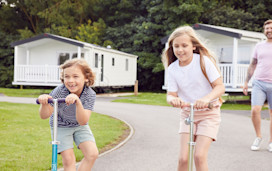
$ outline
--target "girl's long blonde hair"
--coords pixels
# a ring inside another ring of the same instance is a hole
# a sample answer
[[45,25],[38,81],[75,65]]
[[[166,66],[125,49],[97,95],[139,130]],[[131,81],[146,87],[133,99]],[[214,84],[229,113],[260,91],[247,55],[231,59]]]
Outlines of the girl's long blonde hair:
[[[197,49],[193,50],[193,53],[196,53],[200,55],[200,66],[203,73],[207,80],[210,82],[207,75],[205,66],[204,57],[205,56],[206,56],[213,62],[220,74],[222,73],[220,71],[216,64],[216,60],[213,55],[207,47],[205,47],[205,46],[198,37],[194,30],[189,26],[182,26],[177,28],[176,28],[169,37],[167,43],[167,48],[164,49],[162,55],[162,63],[163,61],[165,67],[167,67],[172,63],[177,60],[177,58],[174,53],[173,48],[173,40],[178,37],[182,35],[188,35],[190,38],[194,47]],[[220,97],[220,101],[222,102],[222,100]],[[212,87],[213,87],[211,83],[210,83]]]
[[64,82],[64,69],[68,68],[72,66],[79,66],[79,67],[81,70],[83,74],[88,81],[86,82],[85,83],[86,87],[87,85],[88,87],[93,85],[95,80],[95,76],[86,60],[82,59],[78,59],[76,58],[74,59],[73,59],[65,61],[65,63],[60,66],[61,71],[60,78],[63,84]]
[[[195,53],[196,53],[200,55],[200,58],[204,65],[203,56],[207,56],[215,65],[216,67],[216,61],[212,54],[206,46],[205,48],[205,46],[198,37],[193,29],[189,26],[183,26],[175,29],[169,37],[167,43],[168,47],[165,49],[164,50],[162,54],[162,60],[166,66],[168,66],[176,60],[178,58],[174,55],[173,48],[173,40],[178,37],[182,35],[188,35],[190,38],[194,47],[196,47],[196,49],[192,52]],[[206,66],[202,66],[200,67],[204,67]]]

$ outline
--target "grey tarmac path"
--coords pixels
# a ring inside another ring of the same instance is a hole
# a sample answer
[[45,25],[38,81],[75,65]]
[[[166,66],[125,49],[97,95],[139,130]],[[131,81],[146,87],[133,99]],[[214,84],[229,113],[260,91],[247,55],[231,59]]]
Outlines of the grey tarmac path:
[[[179,144],[179,137],[178,133],[179,123],[179,110],[175,108],[169,107],[120,103],[109,102],[106,97],[100,98],[98,96],[95,106],[95,112],[109,115],[127,122],[133,127],[135,132],[129,141],[119,148],[98,158],[94,166],[93,171],[175,171],[177,167],[177,163]],[[272,154],[267,151],[267,147],[269,139],[269,119],[262,119],[262,131],[264,138],[260,151],[254,152],[250,150],[250,146],[255,137],[253,127],[249,115],[249,111],[222,111],[222,121],[218,137],[218,141],[212,143],[209,153],[208,159],[209,171],[272,171]],[[19,103],[35,103],[35,99],[29,98],[11,98],[0,96],[0,101],[5,101]]]
[[[177,132],[179,127],[179,109],[168,107],[131,104],[105,102],[101,104],[98,100],[95,111],[99,113],[103,113],[126,121],[134,127],[135,133],[133,137],[124,146],[119,149],[99,158],[96,162],[93,171],[175,171],[177,167],[177,163],[179,144],[179,136]],[[262,128],[264,139],[261,150],[256,152],[250,151],[250,146],[254,139],[254,130],[249,115],[249,111],[244,111],[244,115],[239,110],[238,114],[222,111],[222,121],[218,137],[218,141],[212,143],[208,158],[209,167],[210,171],[272,171],[272,154],[265,150],[268,144],[269,128],[269,120],[262,120]]]

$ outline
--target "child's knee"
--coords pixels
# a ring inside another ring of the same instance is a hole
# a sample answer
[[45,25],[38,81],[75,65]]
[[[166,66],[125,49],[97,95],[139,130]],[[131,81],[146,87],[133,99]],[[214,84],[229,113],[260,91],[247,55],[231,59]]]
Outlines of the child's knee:
[[76,164],[76,160],[74,154],[64,154],[63,156],[62,154],[62,159],[64,167],[67,167],[68,165],[68,167]]
[[206,155],[199,153],[195,153],[194,156],[194,160],[196,164],[200,164],[205,162],[206,160]]
[[89,161],[95,161],[98,157],[99,153],[98,150],[95,150],[90,153],[85,155],[84,158]]
[[186,165],[188,163],[188,159],[187,155],[185,156],[179,156],[179,162],[178,160],[179,164],[180,165]]

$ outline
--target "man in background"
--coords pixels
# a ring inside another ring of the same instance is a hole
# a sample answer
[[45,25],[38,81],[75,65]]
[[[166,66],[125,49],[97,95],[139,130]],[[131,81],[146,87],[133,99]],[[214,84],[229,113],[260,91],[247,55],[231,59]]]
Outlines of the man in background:
[[267,100],[269,105],[270,119],[270,136],[268,148],[268,152],[272,152],[272,118],[271,120],[272,114],[272,20],[268,20],[263,24],[264,33],[267,38],[265,41],[258,43],[255,47],[252,61],[248,69],[246,78],[243,89],[243,92],[246,96],[248,93],[248,83],[254,73],[254,78],[252,86],[251,107],[251,116],[256,135],[256,137],[251,147],[251,150],[255,151],[260,149],[260,146],[263,139],[261,132],[261,111],[265,101]]

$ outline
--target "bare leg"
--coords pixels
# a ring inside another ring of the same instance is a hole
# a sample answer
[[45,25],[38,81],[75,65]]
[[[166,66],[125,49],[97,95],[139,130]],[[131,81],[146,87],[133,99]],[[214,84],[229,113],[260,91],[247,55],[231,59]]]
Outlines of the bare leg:
[[272,109],[269,110],[270,114],[270,144],[272,141]]
[[253,124],[256,134],[256,136],[262,138],[261,131],[261,112],[262,106],[252,106],[251,115],[252,113],[251,117]]
[[74,153],[73,149],[69,149],[67,150],[66,150],[62,152],[61,153],[63,164],[64,170],[67,171],[76,171],[76,165],[75,167],[76,162]]
[[96,159],[97,159],[98,155],[98,150],[95,143],[91,141],[87,141],[80,144],[79,147],[81,150],[84,156],[78,169],[78,171],[86,171],[86,170],[90,171],[92,168]]
[[189,150],[188,146],[189,138],[189,134],[187,133],[184,133],[180,134],[180,149],[179,156],[178,167],[178,171],[187,171],[188,169],[188,150]]
[[196,142],[194,158],[196,169],[198,171],[208,171],[208,161],[207,163],[208,152],[210,145],[212,141],[212,139],[211,138],[206,136],[198,135],[196,138]]

